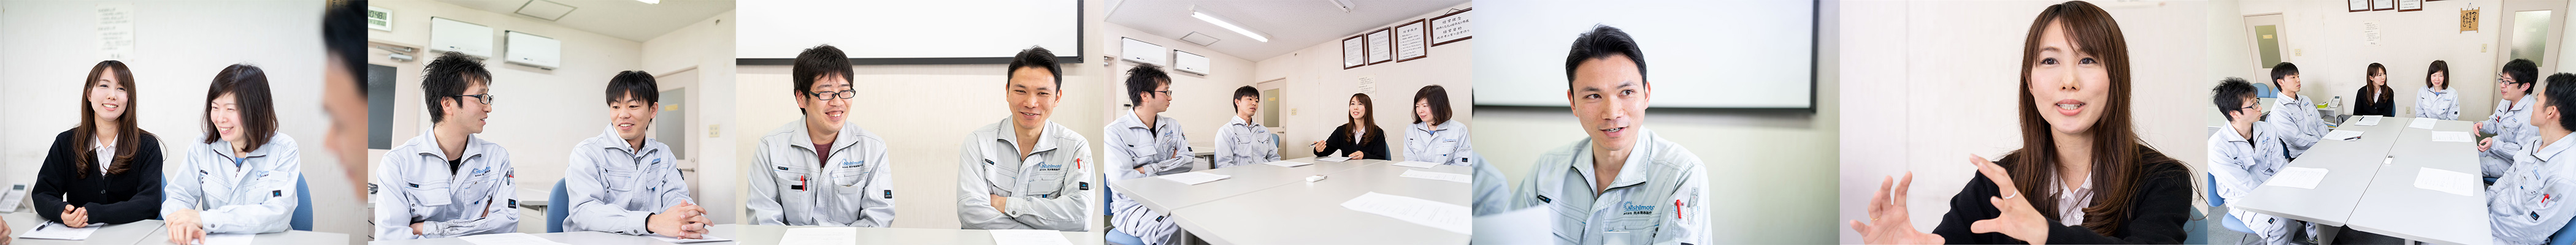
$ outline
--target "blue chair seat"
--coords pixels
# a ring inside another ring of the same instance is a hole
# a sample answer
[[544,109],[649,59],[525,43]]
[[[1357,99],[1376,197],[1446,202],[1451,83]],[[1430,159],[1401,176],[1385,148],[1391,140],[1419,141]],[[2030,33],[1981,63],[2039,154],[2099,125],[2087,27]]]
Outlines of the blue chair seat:
[[[2208,178],[2207,201],[2213,207],[2225,207],[2225,200],[2218,195],[2214,174],[2207,174]],[[2239,218],[2231,214],[2223,215],[2222,226],[2229,230],[2249,234],[2253,233]]]
[[298,198],[298,205],[292,214],[290,225],[293,230],[306,231],[312,231],[312,207],[311,198],[312,194],[305,180],[300,175],[297,180],[296,187]]
[[1109,244],[1122,245],[1141,245],[1145,244],[1140,238],[1124,233],[1113,228],[1108,231],[1105,239]]
[[547,220],[545,224],[549,233],[556,233],[563,232],[562,226],[563,222],[569,214],[570,206],[566,192],[565,184],[564,180],[560,180],[552,187],[546,209]]

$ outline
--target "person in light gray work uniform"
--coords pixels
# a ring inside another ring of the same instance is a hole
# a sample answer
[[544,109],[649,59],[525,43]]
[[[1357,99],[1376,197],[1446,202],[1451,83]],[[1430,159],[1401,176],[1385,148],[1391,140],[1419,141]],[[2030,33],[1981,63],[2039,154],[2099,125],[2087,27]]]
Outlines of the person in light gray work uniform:
[[1049,121],[1053,109],[1062,98],[1061,69],[1054,60],[1055,55],[1043,48],[1033,47],[1020,52],[1008,66],[1007,79],[1004,88],[1012,116],[968,134],[960,146],[957,200],[957,213],[963,229],[1035,229],[1086,232],[1089,219],[1101,212],[1090,210],[1092,190],[1090,177],[1094,175],[1087,166],[1092,163],[1087,138],[1065,127]]
[[205,137],[186,152],[179,169],[170,172],[162,183],[163,199],[159,207],[168,241],[177,244],[192,244],[203,241],[207,233],[247,234],[284,232],[288,230],[301,193],[295,187],[301,178],[299,149],[295,141],[278,130],[278,120],[263,70],[251,65],[231,65],[217,74],[206,98]]
[[1266,126],[1256,123],[1253,118],[1258,112],[1261,95],[1253,86],[1243,86],[1234,91],[1232,105],[1236,113],[1229,123],[1219,129],[1216,148],[1214,154],[1214,168],[1222,168],[1250,164],[1257,164],[1278,161],[1282,159],[1278,152],[1279,144]]
[[2486,187],[2487,207],[2494,244],[2542,244],[2548,242],[2552,234],[2566,226],[2576,211],[2565,199],[2576,192],[2576,152],[2570,152],[2576,145],[2569,137],[2571,127],[2576,129],[2576,122],[2567,117],[2576,116],[2576,74],[2558,73],[2548,77],[2545,83],[2536,88],[2532,109],[2525,125],[2537,129],[2537,135],[2525,140],[2525,145],[2535,147],[2532,151],[2515,154],[2516,161],[2496,183]]
[[[2266,182],[2287,164],[2287,150],[2270,124],[2260,122],[2263,108],[2257,100],[2257,88],[2251,83],[2239,78],[2229,77],[2213,89],[2213,102],[2228,122],[2218,132],[2211,135],[2208,141],[2208,168],[2214,185],[2212,189],[2221,201],[2245,200],[2253,189]],[[2262,244],[2291,244],[2293,230],[2306,228],[2305,222],[2258,213],[2243,209],[2230,209],[2228,215],[2233,216],[2260,238]]]
[[679,170],[677,160],[669,146],[646,136],[660,109],[658,87],[654,78],[644,71],[624,71],[612,78],[607,86],[606,95],[610,118],[608,127],[600,135],[583,140],[570,151],[564,186],[568,200],[569,214],[561,226],[565,232],[596,231],[628,235],[656,234],[680,238],[699,238],[704,236],[709,225],[704,209],[695,204]]
[[2539,82],[2536,64],[2528,60],[2517,59],[2502,65],[2497,86],[2501,98],[2488,119],[2474,124],[2474,128],[2481,134],[2491,134],[2495,136],[2481,140],[2477,145],[2481,158],[2482,177],[2503,177],[2516,161],[2516,156],[2533,147],[2525,143],[2536,139],[2538,130],[2529,123],[2533,109],[2532,94],[2535,82]]
[[787,124],[760,137],[759,144],[754,150],[753,170],[748,175],[751,197],[747,205],[752,225],[888,227],[896,216],[892,164],[888,159],[887,142],[847,121],[850,100],[856,96],[850,76],[855,73],[843,53],[835,47],[823,45],[804,50],[795,60],[792,69],[795,94],[803,120]]
[[2305,151],[2315,145],[2330,130],[2316,111],[2313,103],[2308,97],[2298,94],[2302,87],[2302,78],[2296,65],[2286,62],[2282,62],[2274,65],[2271,75],[2274,87],[2279,90],[2279,97],[2266,113],[2263,122],[2273,124],[2271,128],[2275,129],[2289,151],[2289,158],[2295,159],[2303,155]]
[[1548,208],[1555,213],[1551,230],[1558,244],[1710,244],[1710,231],[1704,210],[1707,196],[1703,195],[1706,175],[1699,158],[1678,145],[1643,127],[1642,119],[1652,91],[1641,50],[1621,29],[1598,25],[1577,38],[1568,57],[1569,99],[1573,112],[1590,137],[1544,153],[1515,190],[1513,206]]
[[1466,166],[1474,163],[1473,158],[1477,157],[1468,136],[1467,127],[1463,122],[1454,120],[1446,91],[1441,85],[1428,85],[1417,91],[1413,101],[1414,123],[1407,129],[1404,160]]
[[377,240],[397,240],[458,237],[485,234],[517,232],[519,211],[515,196],[514,172],[507,149],[474,135],[482,132],[495,97],[490,94],[491,76],[478,61],[460,53],[448,52],[429,64],[421,86],[434,124],[419,136],[389,150],[374,171],[377,185],[383,186],[375,196],[374,235]]
[[[1115,119],[1103,130],[1109,137],[1105,140],[1110,149],[1106,150],[1108,166],[1113,166],[1108,173],[1115,181],[1188,172],[1200,161],[1190,155],[1183,130],[1177,120],[1158,115],[1169,108],[1171,101],[1169,76],[1156,65],[1143,64],[1128,70],[1125,84],[1127,96],[1135,103],[1131,109],[1115,115]],[[1122,194],[1111,197],[1112,223],[1122,235],[1134,236],[1150,245],[1174,244],[1180,241],[1181,236],[1177,227],[1164,211],[1151,209]]]

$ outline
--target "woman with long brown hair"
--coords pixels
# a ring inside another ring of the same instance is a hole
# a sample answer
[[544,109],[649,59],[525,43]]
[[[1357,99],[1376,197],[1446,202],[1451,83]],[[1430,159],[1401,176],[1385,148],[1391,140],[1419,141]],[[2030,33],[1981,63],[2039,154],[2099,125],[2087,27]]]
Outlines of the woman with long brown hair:
[[1342,152],[1342,156],[1357,159],[1368,159],[1389,160],[1388,145],[1384,140],[1383,130],[1374,123],[1373,103],[1368,95],[1355,93],[1348,103],[1349,109],[1347,113],[1351,121],[1335,129],[1326,140],[1315,141],[1311,146],[1318,157],[1326,157],[1335,152]]
[[1980,173],[1950,200],[1950,209],[1931,234],[1914,230],[1905,203],[1912,176],[1884,181],[1869,205],[1869,222],[1854,220],[1850,224],[1869,244],[1915,244],[1938,243],[1985,244],[2005,243],[2060,244],[2177,244],[2186,238],[2185,225],[2193,200],[2188,167],[2144,144],[2134,130],[2129,112],[2131,83],[2124,39],[2114,18],[2096,6],[2074,1],[2050,6],[2033,21],[2025,40],[2018,111],[2023,147],[1993,162],[1972,155],[1970,160]]
[[121,61],[107,60],[94,65],[82,87],[81,100],[81,123],[73,129],[58,134],[48,152],[31,195],[39,214],[46,220],[77,228],[96,223],[120,224],[156,218],[162,201],[161,165],[163,161],[157,137],[139,128],[137,114],[133,112],[136,102],[132,72]]
[[2352,110],[2352,115],[2369,115],[2388,116],[2395,115],[2393,96],[2393,90],[2387,86],[2388,73],[2386,67],[2378,63],[2370,63],[2366,69],[2366,78],[2369,84],[2357,90],[2355,95],[2356,101]]

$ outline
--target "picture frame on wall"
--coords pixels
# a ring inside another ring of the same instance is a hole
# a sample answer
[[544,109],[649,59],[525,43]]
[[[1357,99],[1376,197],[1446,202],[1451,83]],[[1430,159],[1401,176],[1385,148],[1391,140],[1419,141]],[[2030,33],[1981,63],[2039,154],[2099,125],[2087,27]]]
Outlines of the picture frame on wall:
[[2371,11],[2388,10],[2392,10],[2396,9],[2397,0],[2371,0],[2372,4]]
[[2401,12],[2422,11],[2424,2],[2428,0],[2397,0],[2397,11]]
[[1356,35],[1342,40],[1342,45],[1344,69],[1350,69],[1364,66],[1368,64],[1366,55],[1367,43],[1366,35]]
[[1473,38],[1472,37],[1471,15],[1463,15],[1473,9],[1467,8],[1430,18],[1431,29],[1430,33],[1433,46],[1444,45]]
[[1393,27],[1394,32],[1393,45],[1397,62],[1410,61],[1427,57],[1428,48],[1432,46],[1428,40],[1429,34],[1426,20],[1418,19]]
[[2346,0],[2348,7],[2347,6],[2348,12],[2359,12],[2368,11],[2373,8],[2370,5],[2373,0]]
[[1381,64],[1393,61],[1393,48],[1390,42],[1377,40],[1391,40],[1392,28],[1382,28],[1365,34],[1368,41],[1367,49],[1368,65]]

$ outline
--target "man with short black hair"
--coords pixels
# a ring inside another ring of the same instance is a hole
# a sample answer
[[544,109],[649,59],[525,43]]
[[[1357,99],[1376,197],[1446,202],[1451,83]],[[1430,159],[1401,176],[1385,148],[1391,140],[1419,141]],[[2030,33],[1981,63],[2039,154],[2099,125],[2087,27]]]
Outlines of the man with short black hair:
[[476,136],[483,130],[495,99],[489,90],[493,77],[478,59],[457,52],[445,52],[428,64],[421,86],[433,124],[419,136],[389,150],[376,170],[377,184],[386,186],[375,196],[375,239],[396,240],[459,237],[474,235],[517,232],[519,208],[515,198],[515,177],[509,153],[502,146]]
[[1061,70],[1052,53],[1043,48],[1033,47],[1020,52],[1007,67],[1004,91],[1012,113],[1010,117],[971,132],[960,146],[956,210],[963,229],[1036,229],[1087,232],[1088,219],[1098,212],[1088,211],[1092,190],[1087,163],[1091,163],[1087,139],[1068,128],[1048,120],[1062,96]]
[[801,121],[789,123],[760,136],[754,154],[748,185],[752,195],[748,205],[750,224],[761,225],[873,227],[889,227],[896,215],[893,175],[885,140],[847,121],[850,100],[855,97],[852,66],[841,50],[829,45],[821,45],[802,51],[794,61],[792,72],[793,90],[792,95],[800,109]]
[[2539,79],[2536,63],[2529,60],[2515,59],[2502,66],[2498,76],[2498,91],[2500,99],[2488,119],[2474,124],[2478,133],[2495,135],[2479,142],[2476,147],[2481,153],[2481,174],[2485,177],[2502,177],[2515,161],[2515,156],[2530,148],[2524,142],[2534,140],[2539,130],[2526,123],[2531,117],[2533,104],[2529,100],[2534,84]]
[[1216,148],[1214,154],[1214,168],[1220,168],[1280,161],[1282,157],[1278,153],[1279,146],[1266,126],[1258,123],[1254,118],[1260,108],[1261,96],[1257,89],[1251,86],[1243,86],[1235,90],[1231,101],[1235,114],[1226,125],[1219,129]]
[[1537,206],[1559,210],[1551,227],[1558,244],[1708,244],[1711,234],[1706,212],[1706,174],[1700,159],[1685,149],[1642,126],[1652,89],[1641,48],[1621,29],[1599,25],[1577,37],[1567,58],[1569,106],[1590,137],[1543,153],[1526,178],[1515,189],[1514,208]]
[[2315,104],[2308,97],[2298,94],[2302,89],[2302,78],[2296,65],[2286,62],[2275,64],[2271,72],[2273,86],[2279,90],[2278,97],[2266,113],[2263,121],[2275,125],[2270,128],[2280,131],[2278,135],[2288,150],[2288,158],[2294,159],[2302,156],[2304,152],[2316,144],[2330,130],[2316,110]]
[[644,71],[624,71],[613,77],[607,85],[606,104],[609,109],[609,125],[600,135],[583,140],[572,148],[563,186],[567,193],[569,213],[561,225],[564,232],[597,231],[627,235],[654,234],[671,237],[692,239],[703,238],[711,222],[704,216],[706,211],[695,203],[678,167],[678,160],[668,145],[647,137],[660,109],[658,87],[654,77]]

